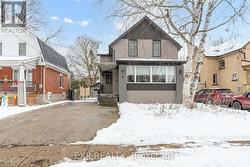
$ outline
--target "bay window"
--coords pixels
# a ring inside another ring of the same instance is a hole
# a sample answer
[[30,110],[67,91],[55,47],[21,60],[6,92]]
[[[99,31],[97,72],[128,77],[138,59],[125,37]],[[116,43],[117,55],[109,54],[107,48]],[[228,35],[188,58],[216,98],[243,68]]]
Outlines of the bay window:
[[176,67],[174,66],[127,66],[127,83],[153,83],[157,84],[158,83],[162,83],[175,84],[176,82]]
[[136,67],[136,82],[140,82],[144,83],[146,82],[150,82],[150,67]]

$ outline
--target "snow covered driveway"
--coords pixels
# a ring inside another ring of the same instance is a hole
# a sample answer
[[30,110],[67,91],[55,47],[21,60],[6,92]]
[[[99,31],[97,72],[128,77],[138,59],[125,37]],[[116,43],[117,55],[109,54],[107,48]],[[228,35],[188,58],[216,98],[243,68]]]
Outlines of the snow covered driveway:
[[157,104],[153,105],[146,105],[140,104],[140,105],[125,103],[119,106],[120,110],[120,117],[118,121],[110,127],[98,131],[97,135],[93,140],[88,142],[88,144],[107,144],[142,145],[165,144],[173,143],[202,142],[217,142],[233,140],[250,140],[250,113],[246,111],[238,111],[226,108],[222,108],[214,106],[206,106],[201,104],[196,108],[191,110],[179,105],[172,105],[168,104],[164,105]]
[[97,103],[70,102],[54,106],[47,108],[40,109],[32,112],[27,112],[3,119],[0,120],[0,146],[17,145],[38,145],[61,144],[67,144],[79,141],[87,141],[92,139],[96,135],[96,131],[109,126],[117,120],[117,115],[114,108],[104,108],[97,106]]

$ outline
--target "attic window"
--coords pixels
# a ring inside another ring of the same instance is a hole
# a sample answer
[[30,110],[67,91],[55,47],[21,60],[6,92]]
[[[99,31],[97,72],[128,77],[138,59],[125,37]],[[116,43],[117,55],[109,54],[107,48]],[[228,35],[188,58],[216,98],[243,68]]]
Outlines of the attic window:
[[3,27],[10,27],[14,26],[25,27],[26,25],[26,2],[24,1],[2,1],[1,4],[1,23]]

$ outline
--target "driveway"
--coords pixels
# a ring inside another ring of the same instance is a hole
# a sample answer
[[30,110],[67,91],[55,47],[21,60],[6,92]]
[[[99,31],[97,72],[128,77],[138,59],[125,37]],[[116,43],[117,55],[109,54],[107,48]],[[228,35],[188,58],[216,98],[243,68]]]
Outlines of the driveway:
[[95,137],[97,131],[103,128],[105,128],[116,122],[118,118],[117,109],[109,107],[103,107],[97,106],[97,103],[68,103],[56,106],[22,114],[7,118],[7,119],[0,120],[0,146],[17,145],[17,146],[34,145],[47,145],[51,144],[53,145],[66,144],[73,143],[79,141],[88,141]]

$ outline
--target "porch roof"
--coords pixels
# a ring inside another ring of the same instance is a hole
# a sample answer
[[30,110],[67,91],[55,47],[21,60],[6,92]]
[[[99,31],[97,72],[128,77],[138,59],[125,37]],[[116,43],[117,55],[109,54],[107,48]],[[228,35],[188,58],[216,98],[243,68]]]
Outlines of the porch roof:
[[12,56],[14,57],[8,56],[0,56],[0,67],[6,66],[13,67],[17,67],[21,65],[32,67],[32,68],[36,66],[37,62],[39,59],[39,57],[34,57],[20,56],[16,57]]
[[117,64],[114,62],[104,62],[99,64],[99,69],[100,67],[101,71],[110,71],[117,68]]

